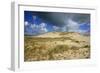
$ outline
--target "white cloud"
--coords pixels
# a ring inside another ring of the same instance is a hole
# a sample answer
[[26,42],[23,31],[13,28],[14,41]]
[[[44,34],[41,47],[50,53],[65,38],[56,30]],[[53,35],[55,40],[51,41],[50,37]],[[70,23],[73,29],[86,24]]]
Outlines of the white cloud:
[[44,33],[48,31],[47,28],[41,28],[39,32],[40,33]]
[[30,27],[33,29],[37,27],[35,24],[31,24]]
[[29,24],[28,21],[25,21],[24,24],[26,26],[30,25]]
[[80,24],[79,24],[76,22],[70,19],[68,21],[67,27],[69,32],[78,32]]
[[48,31],[46,27],[47,24],[46,23],[42,23],[38,25],[40,26],[39,27],[40,31],[38,32],[43,33],[44,33]]
[[56,31],[60,29],[59,27],[55,26],[53,26],[53,29]]
[[46,23],[41,23],[39,24],[40,28],[45,28],[46,27]]
[[63,32],[67,31],[67,26],[65,24],[65,26],[61,28]]
[[83,22],[85,23],[81,23],[80,26],[85,25],[91,26],[90,25],[90,23],[89,23]]
[[[68,25],[67,25],[69,33],[70,32],[78,32],[82,34],[84,34],[88,32],[88,30],[86,30],[80,29],[80,26],[85,24],[79,24],[76,22],[70,19],[68,21]],[[88,25],[89,25],[89,24],[88,23]]]
[[44,23],[40,23],[39,25],[33,24],[30,25],[31,29],[32,27],[33,33],[39,33],[37,34],[42,33],[48,32],[47,27],[46,29],[46,24]]

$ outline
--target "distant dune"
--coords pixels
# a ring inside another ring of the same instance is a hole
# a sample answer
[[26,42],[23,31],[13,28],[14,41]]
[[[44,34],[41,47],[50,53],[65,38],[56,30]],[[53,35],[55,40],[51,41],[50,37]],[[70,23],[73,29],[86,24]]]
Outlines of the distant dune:
[[32,36],[34,37],[43,38],[61,38],[64,37],[62,38],[66,37],[65,38],[69,37],[76,40],[81,41],[85,41],[90,42],[90,36],[86,36],[79,33],[73,32],[50,32],[36,36]]

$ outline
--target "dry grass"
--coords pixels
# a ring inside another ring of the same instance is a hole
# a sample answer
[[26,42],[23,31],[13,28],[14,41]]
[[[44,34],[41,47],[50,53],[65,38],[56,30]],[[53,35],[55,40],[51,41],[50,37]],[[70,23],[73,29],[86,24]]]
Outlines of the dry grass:
[[[74,44],[79,44],[81,43],[82,45],[82,42],[72,39],[69,37],[63,38],[65,37],[61,38],[63,37],[59,38],[45,38],[35,37],[37,38],[33,37],[26,37],[25,35],[24,41],[25,45],[24,43],[24,61],[34,61],[49,60],[60,60],[69,59],[67,60],[72,59],[85,59],[90,58],[90,45],[86,44],[88,45],[84,45],[84,44],[80,47],[76,45],[77,46],[71,45],[68,44],[70,43],[74,43],[72,44],[76,43]],[[66,42],[67,40],[71,40],[71,42],[67,43]],[[62,33],[65,34],[67,33]]]

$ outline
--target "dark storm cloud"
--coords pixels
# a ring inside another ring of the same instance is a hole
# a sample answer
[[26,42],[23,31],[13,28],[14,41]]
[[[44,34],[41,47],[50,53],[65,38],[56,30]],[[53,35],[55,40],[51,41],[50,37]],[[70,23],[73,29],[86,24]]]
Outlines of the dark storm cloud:
[[52,12],[36,12],[36,13],[40,18],[46,22],[49,22],[55,25],[55,26],[59,26],[62,27],[68,24],[68,19],[71,19],[76,22],[80,24],[84,22],[85,23],[89,22],[88,23],[90,22],[90,15],[89,14],[85,14],[73,13],[66,13]]
[[51,12],[39,12],[41,13],[37,13],[37,14],[42,20],[46,22],[50,22],[50,23],[55,25],[58,26],[64,26],[66,24],[65,21],[65,19],[66,21],[68,17],[69,19],[69,15],[64,13],[60,13],[56,12],[58,13],[54,12],[53,13]]
[[90,14],[71,14],[72,18],[72,20],[77,22],[80,23],[90,23]]

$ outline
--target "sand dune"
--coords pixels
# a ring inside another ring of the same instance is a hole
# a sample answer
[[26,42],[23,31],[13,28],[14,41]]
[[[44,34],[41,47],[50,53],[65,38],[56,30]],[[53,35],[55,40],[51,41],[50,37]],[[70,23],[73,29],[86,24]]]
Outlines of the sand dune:
[[24,60],[27,61],[33,61],[48,60],[61,60],[66,59],[64,60],[73,59],[85,59],[90,58],[90,36],[81,35],[80,33],[72,32],[51,32],[43,34],[37,36],[29,37],[30,36],[26,37],[25,38],[25,44],[24,48],[25,46],[24,55],[25,55]]

